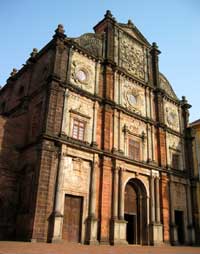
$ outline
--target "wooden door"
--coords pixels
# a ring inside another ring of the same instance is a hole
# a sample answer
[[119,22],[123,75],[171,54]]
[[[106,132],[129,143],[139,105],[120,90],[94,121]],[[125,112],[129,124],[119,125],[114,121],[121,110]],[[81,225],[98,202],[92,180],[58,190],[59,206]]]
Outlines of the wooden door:
[[63,230],[62,235],[63,239],[68,241],[71,242],[80,242],[81,236],[81,228],[82,208],[82,198],[77,196],[66,195],[65,198],[64,211],[63,226]]

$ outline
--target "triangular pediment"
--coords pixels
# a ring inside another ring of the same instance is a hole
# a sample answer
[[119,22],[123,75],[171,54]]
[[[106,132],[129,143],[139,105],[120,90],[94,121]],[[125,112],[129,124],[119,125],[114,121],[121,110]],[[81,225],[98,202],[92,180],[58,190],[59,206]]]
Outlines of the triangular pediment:
[[132,22],[132,21],[129,20],[127,24],[119,23],[119,26],[126,32],[131,36],[141,42],[147,45],[147,46],[151,46],[149,42],[147,40],[138,29]]

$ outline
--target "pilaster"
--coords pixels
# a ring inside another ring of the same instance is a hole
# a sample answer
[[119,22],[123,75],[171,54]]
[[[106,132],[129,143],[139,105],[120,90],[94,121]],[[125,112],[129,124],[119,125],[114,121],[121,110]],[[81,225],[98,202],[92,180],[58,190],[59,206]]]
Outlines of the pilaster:
[[95,155],[94,153],[92,167],[92,171],[90,187],[90,197],[89,214],[87,220],[86,240],[85,241],[87,244],[94,245],[98,244],[97,238],[97,234],[98,220],[95,215],[96,213],[96,180],[97,182],[96,172],[99,164],[98,161],[98,155]]

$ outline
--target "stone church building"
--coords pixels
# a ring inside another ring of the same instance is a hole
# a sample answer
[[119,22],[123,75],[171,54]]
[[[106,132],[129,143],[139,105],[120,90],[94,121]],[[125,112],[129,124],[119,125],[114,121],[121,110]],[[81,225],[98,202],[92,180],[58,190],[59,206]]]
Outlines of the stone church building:
[[191,147],[187,132],[188,119],[190,106],[185,98],[178,99],[166,77],[159,70],[159,50],[156,43],[150,44],[130,20],[126,24],[118,23],[108,10],[103,19],[94,28],[94,33],[87,33],[77,38],[69,38],[65,35],[63,26],[59,25],[52,40],[38,52],[35,48],[26,63],[18,72],[15,68],[0,92],[0,239],[13,239],[33,241],[57,242],[62,240],[90,244],[139,244],[143,245],[166,244],[193,244],[197,237],[193,226],[192,203],[190,181],[191,164],[189,151]]

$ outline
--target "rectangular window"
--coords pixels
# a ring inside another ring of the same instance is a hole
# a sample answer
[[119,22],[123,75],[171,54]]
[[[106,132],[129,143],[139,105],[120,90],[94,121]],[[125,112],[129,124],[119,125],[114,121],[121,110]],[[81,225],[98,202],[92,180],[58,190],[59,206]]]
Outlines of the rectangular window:
[[84,140],[85,127],[85,123],[77,119],[74,119],[73,122],[72,137],[79,140]]
[[175,169],[179,169],[179,154],[172,154],[172,168]]
[[132,159],[139,161],[140,159],[140,142],[138,141],[132,140],[134,139],[129,139],[129,157]]

